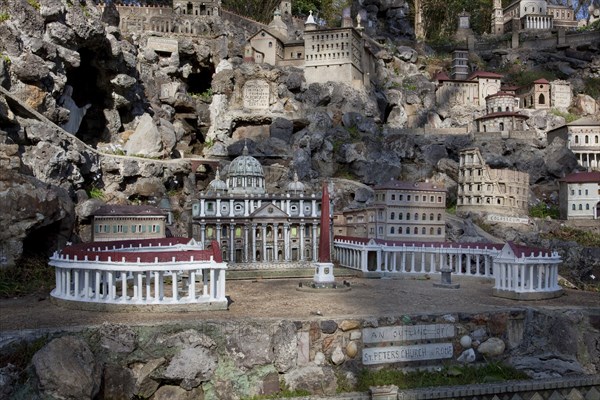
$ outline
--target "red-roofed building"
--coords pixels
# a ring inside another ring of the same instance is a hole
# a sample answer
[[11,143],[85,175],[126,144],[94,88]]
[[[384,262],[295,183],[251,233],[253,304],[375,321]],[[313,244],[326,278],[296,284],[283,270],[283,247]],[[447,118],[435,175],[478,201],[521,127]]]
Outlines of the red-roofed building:
[[530,85],[522,87],[517,90],[517,95],[523,108],[546,109],[551,107],[551,87],[550,82],[542,78],[535,81]]
[[478,132],[496,132],[505,134],[511,131],[521,131],[528,130],[525,121],[529,118],[515,111],[518,107],[518,101],[513,93],[501,92],[486,97],[486,115],[476,119],[477,129]]
[[334,231],[336,235],[384,239],[391,240],[443,241],[445,237],[445,222],[446,190],[442,185],[429,182],[408,182],[392,180],[374,187],[375,195],[373,206],[362,209],[344,211],[342,216],[338,216],[334,225]]
[[93,214],[92,231],[92,240],[96,242],[104,241],[163,238],[166,237],[166,233],[167,213],[157,207],[145,205],[106,205],[101,207]]
[[600,171],[593,171],[591,172],[581,172],[568,175],[560,181],[559,199],[560,203],[560,217],[567,220],[576,219],[600,219]]

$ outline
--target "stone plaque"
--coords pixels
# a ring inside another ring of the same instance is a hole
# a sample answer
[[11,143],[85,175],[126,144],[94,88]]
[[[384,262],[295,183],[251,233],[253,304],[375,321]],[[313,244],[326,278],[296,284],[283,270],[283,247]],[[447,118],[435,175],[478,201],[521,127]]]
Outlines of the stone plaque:
[[514,217],[492,214],[488,214],[487,216],[487,220],[491,222],[497,222],[515,224],[528,224],[530,219],[526,218]]
[[147,47],[152,50],[161,52],[172,53],[178,53],[178,42],[176,39],[172,39],[157,37],[149,37],[147,43]]
[[245,83],[243,89],[243,104],[244,108],[249,109],[268,109],[270,102],[270,87],[267,81],[260,80],[250,80]]
[[448,338],[454,337],[455,333],[454,325],[450,324],[433,324],[429,325],[396,326],[373,328],[363,328],[363,343],[371,343],[392,342],[407,341],[428,340]]
[[430,360],[452,358],[453,354],[453,347],[452,343],[435,343],[431,344],[425,344],[405,346],[377,347],[362,349],[362,361],[363,365],[383,364],[391,363]]

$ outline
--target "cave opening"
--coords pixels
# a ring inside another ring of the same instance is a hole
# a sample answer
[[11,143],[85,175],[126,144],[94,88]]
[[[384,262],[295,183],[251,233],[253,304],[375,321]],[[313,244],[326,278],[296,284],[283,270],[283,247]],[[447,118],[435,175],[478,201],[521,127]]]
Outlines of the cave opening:
[[104,76],[97,64],[97,60],[107,59],[109,57],[102,48],[82,48],[79,50],[80,56],[80,66],[67,71],[67,85],[70,85],[73,89],[72,97],[78,107],[82,107],[90,103],[90,106],[82,120],[76,135],[86,143],[95,147],[99,142],[103,141],[110,140],[110,137],[105,137],[107,123],[104,112],[108,105],[110,98],[102,86],[102,80]]
[[23,242],[23,247],[22,258],[27,259],[35,259],[33,258],[47,259],[55,251],[60,248],[64,247],[71,232],[66,232],[64,222],[61,220],[39,228],[33,231],[29,232]]
[[211,88],[212,82],[212,77],[215,72],[214,66],[210,65],[198,68],[198,72],[190,73],[185,81],[187,86],[188,93],[193,94],[191,93],[200,95],[208,93]]

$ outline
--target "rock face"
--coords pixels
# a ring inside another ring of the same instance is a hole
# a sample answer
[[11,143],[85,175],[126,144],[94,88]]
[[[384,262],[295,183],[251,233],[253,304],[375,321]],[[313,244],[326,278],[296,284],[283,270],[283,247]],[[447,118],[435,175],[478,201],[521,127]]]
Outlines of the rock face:
[[[191,321],[132,327],[108,324],[89,328],[77,334],[65,334],[51,341],[33,356],[33,368],[24,372],[29,378],[11,388],[14,398],[32,398],[39,393],[52,398],[79,399],[92,398],[101,391],[103,398],[127,399],[132,398],[166,398],[181,400],[204,398],[220,399],[249,398],[262,394],[277,394],[283,385],[292,390],[306,390],[315,395],[330,395],[335,394],[340,377],[346,377],[344,385],[356,383],[355,374],[362,368],[361,355],[363,348],[362,329],[369,327],[391,327],[436,324],[453,324],[456,335],[448,339],[454,350],[450,359],[428,361],[425,365],[433,367],[448,363],[453,364],[502,360],[534,377],[564,376],[575,373],[597,374],[600,369],[598,347],[600,320],[595,310],[558,311],[514,310],[507,312],[462,313],[441,315],[397,316],[352,320],[329,320],[338,326],[332,333],[324,333],[317,320],[287,321]],[[239,345],[243,340],[259,344],[263,332],[271,339],[255,354],[256,347]],[[16,373],[9,368],[0,370],[0,390],[8,391],[1,379],[10,379]],[[472,347],[465,349],[461,344],[466,337],[472,338]]]
[[100,391],[101,369],[89,347],[82,339],[69,336],[55,339],[34,355],[33,364],[40,383],[41,391],[49,396],[66,399],[92,399]]

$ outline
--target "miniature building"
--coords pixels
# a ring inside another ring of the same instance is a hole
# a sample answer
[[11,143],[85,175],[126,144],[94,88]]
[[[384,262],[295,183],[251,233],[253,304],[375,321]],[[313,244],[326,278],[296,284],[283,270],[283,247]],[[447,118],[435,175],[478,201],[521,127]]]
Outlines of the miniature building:
[[392,180],[374,188],[375,196],[373,206],[362,210],[348,210],[343,213],[346,233],[353,236],[394,240],[406,239],[424,241],[439,241],[445,239],[445,221],[446,191],[444,187],[430,182],[419,182],[415,183]]
[[92,228],[92,240],[96,242],[105,241],[160,238],[166,237],[167,212],[153,206],[129,205],[108,205],[100,207],[93,215]]
[[478,132],[496,132],[519,131],[526,130],[527,127],[525,123],[528,117],[515,111],[519,102],[514,95],[507,92],[499,92],[486,98],[486,115],[476,119],[477,129]]
[[56,286],[50,295],[63,305],[80,309],[101,310],[129,309],[139,311],[175,310],[182,311],[213,309],[227,309],[228,303],[226,296],[225,280],[226,264],[222,261],[218,245],[215,241],[205,248],[189,238],[161,238],[136,240],[86,243],[70,245],[54,253],[48,263],[56,269]]
[[558,269],[561,259],[557,252],[550,252],[546,250],[527,247],[508,242],[504,246],[501,251],[494,259],[494,277],[495,281],[494,292],[495,296],[520,300],[539,300],[562,296],[562,289],[558,284]]
[[500,90],[502,75],[490,72],[480,71],[475,71],[465,78],[457,79],[466,75],[468,68],[468,52],[465,50],[457,50],[453,53],[452,76],[457,78],[452,80],[444,73],[438,74],[435,79],[438,83],[438,87],[436,91],[436,98],[437,104],[463,105],[468,104],[479,106],[485,105],[485,98],[490,95],[496,94]]
[[[138,33],[145,32],[172,33],[194,35],[204,33],[209,28],[202,21],[221,16],[221,0],[174,0],[171,4],[167,2],[148,3],[144,2],[117,2],[115,6],[120,18],[119,27],[122,32]],[[101,3],[99,7],[105,7],[105,3]]]
[[461,151],[460,156],[457,205],[457,212],[494,213],[513,216],[528,215],[529,176],[527,173],[505,169],[492,169],[485,162],[478,148],[471,148]]
[[572,122],[551,130],[547,132],[547,139],[548,143],[552,143],[555,138],[560,137],[567,143],[567,147],[576,155],[578,162],[580,166],[594,170],[600,170],[600,122],[589,118],[582,118]]
[[193,227],[193,237],[203,243],[208,243],[215,239],[219,244],[223,253],[223,259],[232,263],[253,263],[253,267],[258,263],[292,262],[299,263],[315,261],[318,253],[319,227],[321,204],[319,195],[305,193],[304,184],[298,181],[296,173],[285,193],[272,194],[266,193],[263,167],[256,159],[248,154],[248,149],[245,145],[242,155],[233,160],[229,166],[226,181],[221,180],[219,170],[206,191],[200,194],[200,199],[192,205]]
[[517,96],[520,98],[522,107],[524,108],[543,109],[547,109],[551,107],[551,101],[550,82],[543,78],[535,81],[529,86],[522,87],[517,90]]
[[575,20],[574,10],[570,7],[550,4],[545,0],[518,0],[503,8],[501,0],[494,0],[494,10],[492,14],[492,32],[497,35],[501,35],[505,33],[513,31],[534,30],[550,30],[556,28],[577,28],[577,23]]
[[571,174],[560,180],[559,202],[560,204],[560,217],[567,220],[576,219],[600,219],[600,171],[594,171],[592,172],[581,172]]
[[[288,28],[281,16],[281,11],[275,10],[273,21],[267,27],[260,30],[249,39],[249,43],[245,51],[245,61],[250,61],[278,66],[292,65],[304,69],[305,77],[307,83],[323,82],[332,81],[349,83],[361,86],[370,84],[370,78],[375,67],[375,58],[365,41],[369,40],[364,36],[359,22],[355,28],[349,16],[349,9],[344,15],[342,27],[336,28],[319,28],[311,12],[305,23],[303,35],[299,38],[292,39],[288,38]],[[374,41],[369,41],[369,45],[375,45]]]

